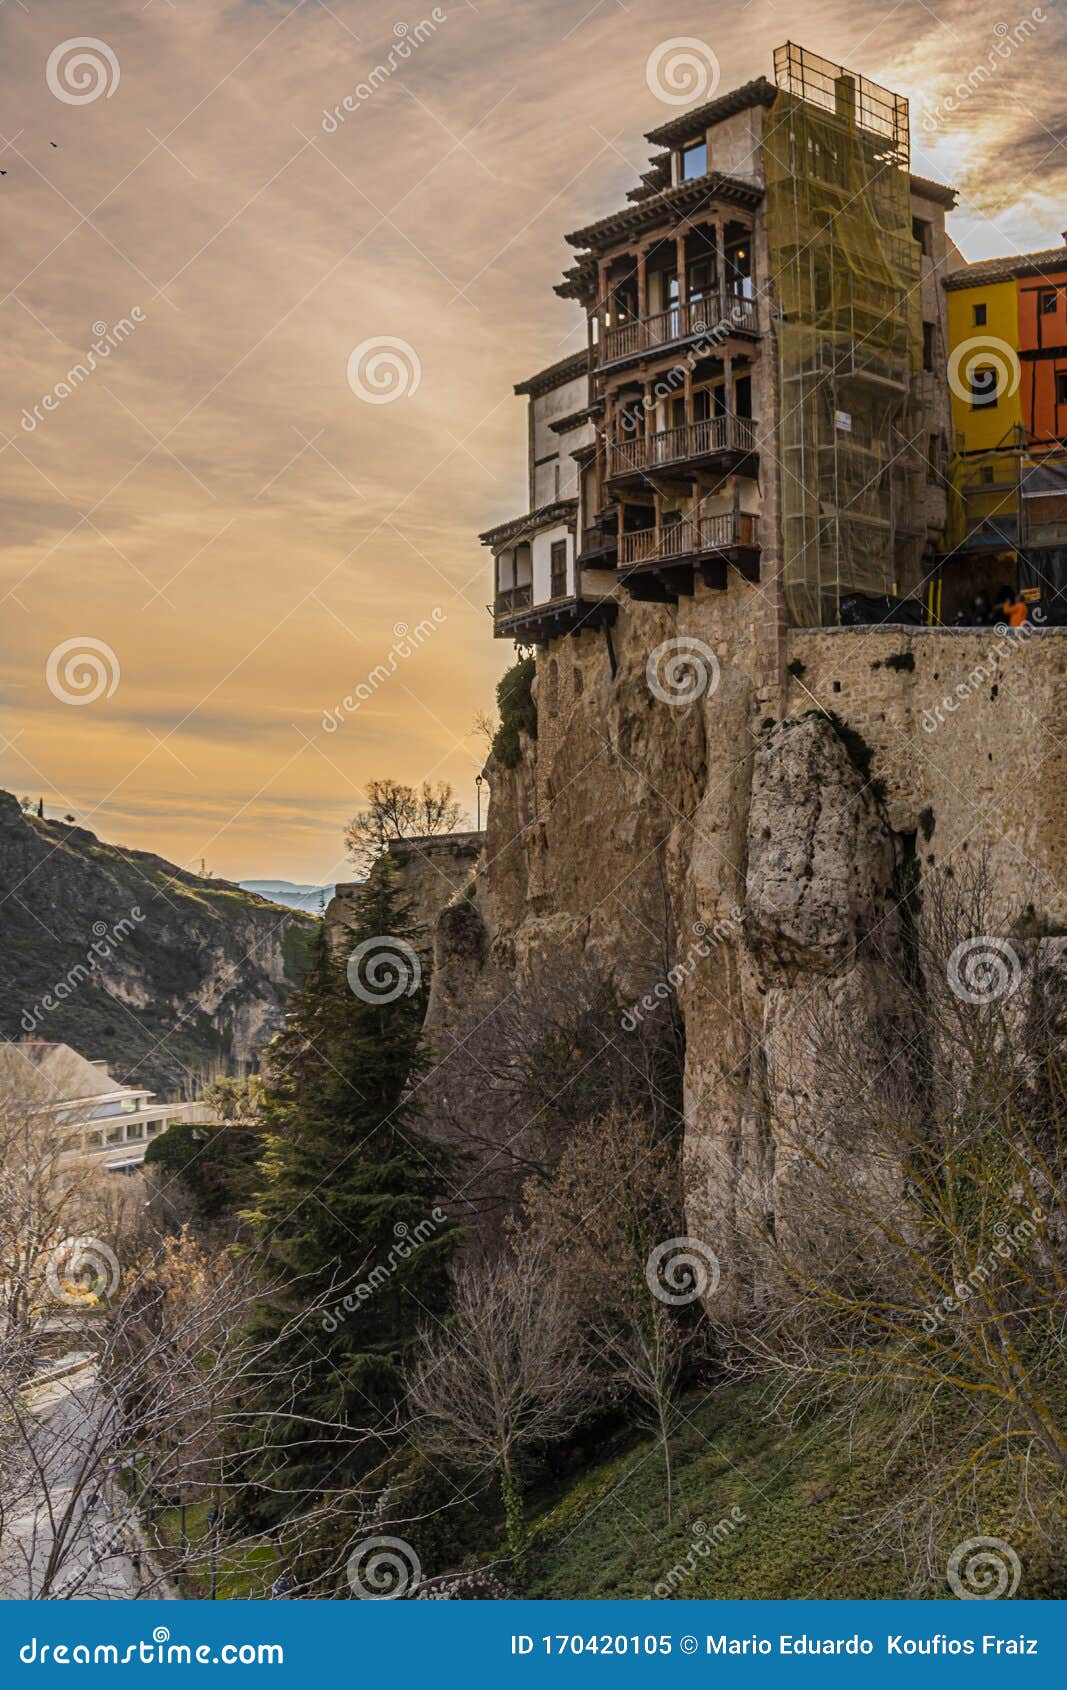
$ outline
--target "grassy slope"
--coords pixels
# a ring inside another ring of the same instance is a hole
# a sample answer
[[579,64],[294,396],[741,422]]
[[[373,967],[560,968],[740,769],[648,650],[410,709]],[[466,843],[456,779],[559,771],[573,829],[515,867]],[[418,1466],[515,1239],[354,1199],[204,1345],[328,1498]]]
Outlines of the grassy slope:
[[[633,1442],[612,1452],[554,1497],[536,1500],[527,1594],[538,1597],[637,1598],[656,1595],[673,1566],[683,1570],[672,1591],[677,1598],[886,1598],[913,1594],[949,1597],[948,1586],[919,1588],[899,1546],[874,1532],[872,1524],[886,1504],[923,1481],[913,1453],[889,1463],[894,1427],[876,1413],[849,1431],[826,1417],[792,1429],[766,1421],[755,1390],[732,1389],[684,1403],[685,1420],[676,1442],[676,1509],[672,1525],[666,1523],[662,1461],[653,1440]],[[1003,1498],[981,1504],[980,1519],[950,1525],[947,1541],[937,1549],[941,1566],[954,1544],[969,1535],[1001,1535],[1018,1551],[1025,1571],[1018,1596],[1067,1596],[1063,1555],[1020,1527]],[[715,1533],[717,1522],[729,1521],[734,1508],[745,1517]],[[696,1550],[701,1541],[710,1546],[706,1556]]]

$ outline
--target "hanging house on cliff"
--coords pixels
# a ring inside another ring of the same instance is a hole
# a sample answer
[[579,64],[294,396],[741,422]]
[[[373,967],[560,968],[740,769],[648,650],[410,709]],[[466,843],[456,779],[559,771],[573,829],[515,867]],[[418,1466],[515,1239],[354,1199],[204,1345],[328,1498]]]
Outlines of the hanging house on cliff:
[[944,272],[961,260],[944,233],[953,190],[910,175],[907,100],[790,43],[775,52],[775,81],[759,78],[650,130],[651,163],[623,207],[566,237],[579,256],[555,290],[586,312],[586,346],[515,388],[529,400],[529,512],[481,535],[494,555],[496,636],[535,644],[608,624],[622,601],[676,604],[697,595],[749,593],[768,627],[831,625],[848,618],[849,600],[918,594],[944,539],[950,433]]

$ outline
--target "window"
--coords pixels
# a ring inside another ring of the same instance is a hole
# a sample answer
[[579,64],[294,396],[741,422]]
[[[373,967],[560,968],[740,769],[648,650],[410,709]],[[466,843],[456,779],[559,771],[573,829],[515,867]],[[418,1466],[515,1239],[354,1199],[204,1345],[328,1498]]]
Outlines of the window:
[[996,407],[998,402],[998,381],[996,368],[992,366],[983,366],[974,369],[971,379],[971,410]]
[[682,148],[681,161],[681,177],[683,181],[698,178],[706,174],[708,169],[708,162],[706,141],[702,141]]
[[930,255],[932,250],[932,225],[927,221],[916,217],[912,219],[912,230],[913,238],[919,245],[924,255]]
[[550,594],[553,599],[564,597],[567,591],[567,541],[562,540],[552,542],[550,552],[551,585]]
[[1056,292],[1052,289],[1039,291],[1039,310],[1041,315],[1055,314],[1056,308]]
[[973,308],[973,320],[975,326],[984,326],[987,322],[987,305],[984,303],[976,303]]
[[1067,405],[1067,370],[1060,370],[1056,372],[1056,401],[1057,405]]
[[933,322],[924,321],[922,325],[923,341],[923,371],[932,371],[934,367],[935,331],[936,326]]
[[994,467],[991,465],[982,465],[980,469],[980,484],[991,487],[994,483]]

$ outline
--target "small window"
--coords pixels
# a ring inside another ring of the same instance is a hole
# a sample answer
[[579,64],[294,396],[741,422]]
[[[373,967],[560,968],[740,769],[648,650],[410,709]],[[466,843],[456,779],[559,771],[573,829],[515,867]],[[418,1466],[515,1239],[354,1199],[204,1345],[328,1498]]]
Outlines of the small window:
[[682,181],[689,180],[704,176],[708,169],[707,147],[706,142],[702,141],[683,148],[682,153]]
[[930,255],[932,250],[932,225],[927,221],[916,217],[912,219],[912,228],[913,238],[919,245],[923,254]]
[[554,599],[566,596],[567,588],[567,544],[565,540],[552,542],[550,554],[551,584],[551,597]]
[[992,465],[982,465],[980,471],[980,481],[982,485],[988,486],[992,486],[994,482],[994,469]]
[[1052,289],[1041,291],[1039,295],[1039,310],[1041,315],[1047,315],[1054,314],[1056,310],[1056,292]]
[[1057,405],[1067,405],[1067,370],[1056,371],[1056,401]]
[[992,366],[981,366],[973,370],[971,381],[971,410],[983,408],[996,408],[998,401],[998,370]]
[[985,326],[987,322],[987,305],[984,303],[976,303],[973,308],[973,320],[975,326]]
[[935,323],[924,321],[922,325],[923,341],[923,371],[932,371],[934,367],[935,333]]

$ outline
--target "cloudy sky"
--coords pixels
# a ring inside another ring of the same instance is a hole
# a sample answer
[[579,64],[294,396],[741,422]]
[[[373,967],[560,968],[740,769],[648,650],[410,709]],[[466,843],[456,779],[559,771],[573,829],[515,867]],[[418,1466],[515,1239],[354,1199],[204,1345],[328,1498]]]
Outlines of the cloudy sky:
[[[450,780],[470,807],[485,746],[472,728],[511,652],[490,638],[488,570],[477,532],[525,509],[525,421],[511,384],[582,344],[582,325],[551,289],[570,256],[562,235],[619,204],[647,157],[641,133],[675,114],[646,84],[648,55],[666,39],[696,37],[720,69],[722,90],[772,69],[772,48],[799,25],[781,0],[693,4],[651,0],[460,0],[403,11],[397,0],[8,0],[0,10],[3,381],[0,435],[3,688],[0,783],[117,840],[234,877],[343,878],[340,829],[374,775]],[[1067,221],[1067,129],[1059,96],[1065,28],[1061,0],[1015,10],[996,0],[901,0],[891,6],[808,0],[800,41],[912,98],[914,169],[961,188],[952,234],[968,258],[1054,245]],[[388,682],[330,733],[323,718],[388,656],[403,626],[433,626]],[[392,339],[402,396],[384,405],[354,348]],[[57,385],[96,340],[108,350],[71,392]],[[356,92],[392,48],[395,70],[364,99]]]

